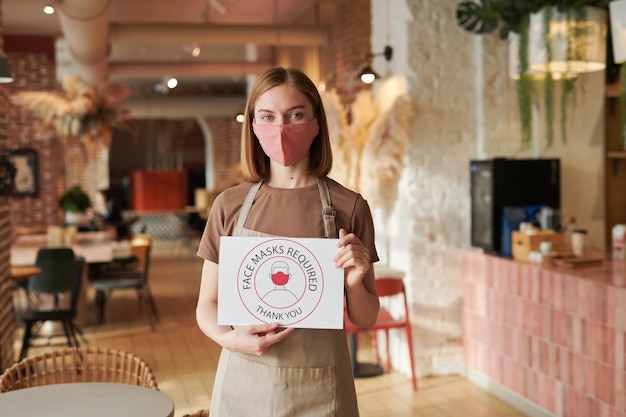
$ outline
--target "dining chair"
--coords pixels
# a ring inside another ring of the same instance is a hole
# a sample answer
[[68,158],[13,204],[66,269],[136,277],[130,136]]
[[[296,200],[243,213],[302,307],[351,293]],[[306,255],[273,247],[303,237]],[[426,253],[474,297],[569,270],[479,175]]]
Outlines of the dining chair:
[[[24,331],[20,359],[25,358],[32,343],[32,339],[38,336],[35,325],[47,322],[61,322],[68,346],[80,346],[77,334],[85,339],[81,329],[73,322],[77,315],[77,307],[85,261],[83,257],[75,255],[71,248],[40,248],[37,253],[35,265],[41,269],[41,273],[29,277],[26,287],[28,302],[27,310],[21,314],[20,318],[24,325]],[[51,307],[42,302],[45,295],[52,297],[53,303]],[[70,300],[68,305],[62,301],[62,297],[69,293]],[[48,334],[48,338],[53,336]]]
[[0,377],[0,393],[24,388],[55,384],[82,382],[105,382],[129,384],[159,390],[154,373],[145,360],[134,354],[119,350],[100,347],[71,347],[47,352],[20,360],[5,370]]
[[137,293],[140,305],[146,314],[153,330],[158,319],[158,314],[155,302],[148,283],[152,244],[152,240],[149,235],[140,235],[132,239],[130,243],[130,250],[136,262],[113,262],[103,267],[95,277],[90,277],[90,284],[96,291],[95,301],[93,307],[93,322],[100,324],[104,320],[106,299],[116,290],[135,289]]
[[[402,278],[392,277],[380,277],[375,280],[376,288],[380,299],[402,298],[404,313],[399,318],[394,317],[388,309],[381,306],[375,323],[372,327],[367,330],[372,336],[372,341],[376,355],[377,364],[380,364],[380,354],[378,340],[378,332],[383,330],[385,334],[386,364],[386,372],[390,372],[391,367],[390,363],[389,348],[389,331],[393,329],[403,329],[405,333],[405,337],[408,349],[411,372],[411,377],[413,389],[417,391],[417,381],[415,376],[413,347],[410,318],[405,288]],[[346,331],[357,335],[365,331],[350,322],[346,314],[344,322]]]

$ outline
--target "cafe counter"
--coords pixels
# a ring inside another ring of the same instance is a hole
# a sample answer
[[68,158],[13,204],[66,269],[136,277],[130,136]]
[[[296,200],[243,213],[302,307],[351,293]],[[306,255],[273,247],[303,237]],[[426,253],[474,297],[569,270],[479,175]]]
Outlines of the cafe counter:
[[600,265],[569,269],[526,263],[467,249],[461,255],[463,340],[467,374],[469,379],[529,415],[536,416],[615,416],[626,417],[626,365],[625,360],[626,340],[626,262],[605,257]]

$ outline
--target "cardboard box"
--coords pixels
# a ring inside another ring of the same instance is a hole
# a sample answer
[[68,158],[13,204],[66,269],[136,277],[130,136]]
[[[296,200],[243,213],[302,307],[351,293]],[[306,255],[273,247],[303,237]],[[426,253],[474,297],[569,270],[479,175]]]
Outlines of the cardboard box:
[[512,254],[514,259],[528,262],[530,252],[535,251],[539,252],[541,243],[546,241],[551,243],[551,252],[558,254],[563,253],[565,249],[563,234],[550,230],[539,230],[533,234],[529,234],[519,231],[512,231]]

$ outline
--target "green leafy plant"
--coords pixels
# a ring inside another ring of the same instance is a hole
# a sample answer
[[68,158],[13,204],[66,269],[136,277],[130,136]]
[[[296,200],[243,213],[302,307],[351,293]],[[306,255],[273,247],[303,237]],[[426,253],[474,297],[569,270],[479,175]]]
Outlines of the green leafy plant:
[[67,212],[75,212],[84,213],[87,209],[91,207],[91,200],[88,194],[83,191],[79,186],[74,186],[65,192],[59,200],[59,207]]
[[[548,35],[548,24],[552,17],[553,7],[560,13],[566,14],[567,20],[580,21],[586,20],[586,7],[593,7],[607,9],[611,0],[479,0],[475,1],[464,1],[458,4],[456,14],[457,22],[463,29],[476,34],[485,34],[497,31],[500,39],[507,39],[512,31],[519,36],[518,56],[519,66],[519,77],[517,85],[522,141],[522,148],[529,148],[532,131],[532,113],[533,75],[529,73],[529,63],[528,50],[530,15],[538,12],[545,8],[543,41],[548,60],[552,58],[551,41]],[[546,134],[547,148],[553,144],[554,101],[554,76],[548,72],[542,79],[546,117]],[[566,124],[567,106],[574,92],[575,77],[565,75],[561,80],[561,136],[563,143],[567,143],[566,134]],[[583,29],[576,28],[573,32],[568,34],[567,59],[575,55],[579,57],[581,46],[574,41]]]

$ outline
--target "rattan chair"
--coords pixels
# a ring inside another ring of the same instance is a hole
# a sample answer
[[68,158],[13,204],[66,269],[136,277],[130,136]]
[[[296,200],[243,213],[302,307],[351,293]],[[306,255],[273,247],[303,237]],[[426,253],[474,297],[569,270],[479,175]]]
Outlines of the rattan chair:
[[199,410],[192,414],[186,414],[182,416],[184,417],[209,417],[209,410]]
[[21,360],[10,367],[0,376],[0,393],[24,388],[63,383],[86,382],[103,382],[122,383],[140,386],[158,390],[157,382],[152,370],[144,360],[133,354],[118,350],[99,347],[72,347],[48,352]]

